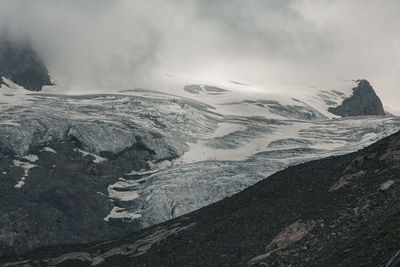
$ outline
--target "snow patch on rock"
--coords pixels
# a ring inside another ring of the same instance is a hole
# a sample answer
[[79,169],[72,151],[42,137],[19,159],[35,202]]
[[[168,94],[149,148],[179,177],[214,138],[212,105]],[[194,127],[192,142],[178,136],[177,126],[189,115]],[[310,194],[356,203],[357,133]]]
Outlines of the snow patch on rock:
[[57,153],[55,150],[49,147],[45,147],[41,150],[44,151],[52,153]]
[[95,154],[84,151],[80,149],[75,149],[80,152],[83,156],[84,157],[88,155],[92,156],[93,158],[94,156],[93,162],[96,163],[100,163],[105,161],[108,159],[99,156]]
[[109,215],[104,218],[105,219],[103,220],[108,222],[111,218],[116,219],[131,219],[129,220],[137,219],[141,217],[141,214],[138,213],[138,211],[132,212],[130,212],[123,208],[118,207],[114,207],[111,211]]
[[37,167],[37,165],[34,165],[26,162],[22,162],[18,160],[13,160],[14,166],[18,167],[23,168],[24,171],[24,175],[23,176],[18,182],[15,186],[15,188],[20,189],[24,184],[25,186],[25,181],[28,176],[29,170],[35,167]]
[[23,158],[31,162],[35,162],[40,159],[39,158],[37,155],[36,155],[30,154],[23,157]]

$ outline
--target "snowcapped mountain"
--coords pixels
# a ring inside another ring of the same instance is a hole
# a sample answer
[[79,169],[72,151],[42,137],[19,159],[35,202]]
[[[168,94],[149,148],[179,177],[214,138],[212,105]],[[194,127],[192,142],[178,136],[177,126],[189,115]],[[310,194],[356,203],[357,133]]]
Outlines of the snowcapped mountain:
[[338,106],[351,95],[351,90],[359,85],[351,81],[342,87],[326,89],[304,94],[301,90],[296,94],[288,95],[276,93],[248,94],[232,89],[244,85],[232,84],[232,88],[195,84],[180,87],[179,95],[150,90],[138,89],[92,94],[61,94],[56,89],[43,92],[29,92],[4,77],[0,90],[0,177],[2,184],[0,191],[0,223],[2,227],[0,243],[4,255],[28,250],[38,246],[65,243],[79,243],[121,236],[138,229],[164,221],[189,212],[232,195],[280,170],[297,163],[358,150],[400,129],[400,118],[393,116],[363,116],[342,118],[329,112],[329,108]]

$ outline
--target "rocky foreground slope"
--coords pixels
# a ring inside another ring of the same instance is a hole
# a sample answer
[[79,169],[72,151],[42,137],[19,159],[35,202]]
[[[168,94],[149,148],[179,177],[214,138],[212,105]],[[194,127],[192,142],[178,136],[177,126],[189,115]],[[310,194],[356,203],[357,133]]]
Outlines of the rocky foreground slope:
[[41,248],[19,257],[3,260],[3,266],[85,266],[276,266],[384,266],[397,266],[400,235],[400,131],[376,143],[357,152],[341,156],[335,156],[290,167],[267,178],[235,195],[186,215],[146,229],[123,239],[80,245],[75,245]]

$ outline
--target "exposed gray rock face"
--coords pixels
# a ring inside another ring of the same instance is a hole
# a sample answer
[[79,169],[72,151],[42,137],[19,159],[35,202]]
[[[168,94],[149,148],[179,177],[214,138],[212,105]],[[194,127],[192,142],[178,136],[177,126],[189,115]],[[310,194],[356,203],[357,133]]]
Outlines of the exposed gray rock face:
[[353,89],[353,95],[349,98],[345,99],[341,105],[337,107],[333,108],[329,108],[328,111],[336,115],[344,117],[356,116],[371,115],[385,115],[384,109],[380,99],[376,94],[374,90],[367,80],[358,80],[358,86]]
[[42,87],[46,85],[52,85],[49,76],[47,68],[32,48],[28,43],[18,43],[10,41],[4,38],[4,36],[0,36],[0,85],[2,82],[1,76],[8,79],[30,91],[38,91],[42,90]]

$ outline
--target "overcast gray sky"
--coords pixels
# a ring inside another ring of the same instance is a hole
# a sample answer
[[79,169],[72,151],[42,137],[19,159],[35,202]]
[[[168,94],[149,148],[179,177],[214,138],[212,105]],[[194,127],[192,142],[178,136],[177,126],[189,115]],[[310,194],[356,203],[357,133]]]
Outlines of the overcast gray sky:
[[0,0],[0,25],[16,38],[30,38],[49,65],[52,72],[61,83],[72,85],[82,83],[120,88],[134,85],[149,86],[164,73],[208,80],[235,80],[248,82],[267,87],[271,84],[303,82],[322,86],[325,81],[365,78],[369,79],[385,104],[400,110],[399,95],[400,73],[400,0],[340,0],[334,1],[314,0],[145,0]]

